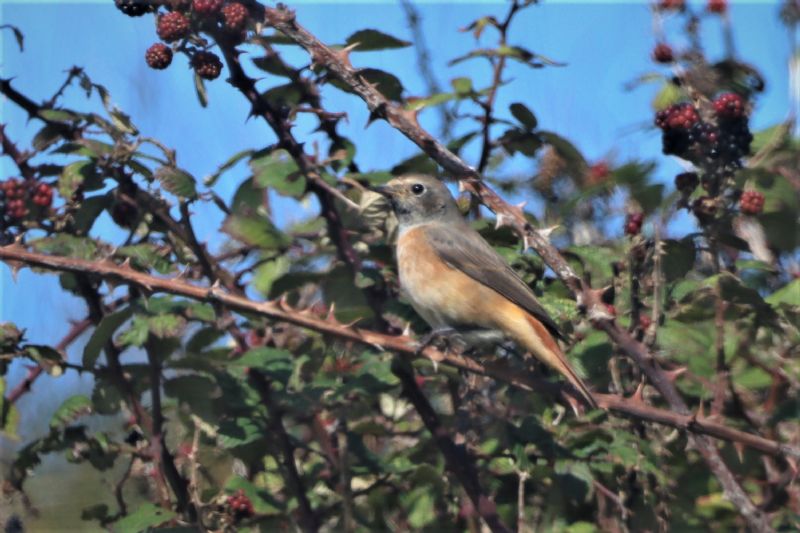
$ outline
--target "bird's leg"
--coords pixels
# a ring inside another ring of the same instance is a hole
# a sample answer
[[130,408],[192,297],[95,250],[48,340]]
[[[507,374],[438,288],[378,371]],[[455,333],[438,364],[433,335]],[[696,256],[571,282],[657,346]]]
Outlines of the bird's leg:
[[446,340],[447,338],[458,334],[458,331],[451,327],[438,327],[433,329],[419,339],[415,354],[420,355],[425,349],[436,341],[442,339]]

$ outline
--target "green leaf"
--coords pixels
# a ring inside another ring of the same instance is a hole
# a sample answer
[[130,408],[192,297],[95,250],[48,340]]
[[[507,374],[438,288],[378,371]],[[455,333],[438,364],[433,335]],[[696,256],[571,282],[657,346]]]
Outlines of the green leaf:
[[257,441],[265,437],[264,428],[257,424],[254,419],[247,417],[240,417],[235,419],[223,421],[220,425],[218,431],[218,445],[224,448],[228,449],[246,445]]
[[253,172],[254,180],[256,185],[273,189],[281,195],[298,198],[306,191],[306,178],[299,172],[299,168],[294,160],[286,150],[280,149],[267,152],[257,152],[250,160],[250,166]]
[[[392,74],[378,69],[370,68],[358,69],[358,75],[368,83],[376,85],[376,89],[388,99],[399,103],[402,99],[403,86],[400,80]],[[351,87],[337,78],[330,79],[331,85],[345,92],[355,94]]]
[[81,115],[69,110],[63,109],[42,109],[38,111],[38,115],[42,118],[48,121],[64,122],[69,121],[77,121],[81,119]]
[[173,314],[161,314],[148,318],[149,330],[152,334],[161,339],[178,336],[182,331],[186,324],[186,320],[181,316]]
[[54,255],[70,257],[81,259],[94,259],[97,254],[97,243],[93,240],[86,237],[80,237],[64,233],[35,240],[30,243],[31,247],[40,252]]
[[117,255],[131,259],[134,266],[145,269],[153,269],[162,274],[168,274],[174,270],[174,264],[169,260],[170,252],[161,250],[155,244],[149,243],[140,244],[125,246],[117,249]]
[[105,195],[100,195],[86,198],[82,201],[79,207],[73,216],[74,227],[77,233],[84,235],[88,234],[97,218],[109,204],[109,197]]
[[50,424],[50,428],[62,427],[69,424],[79,417],[90,413],[92,409],[92,403],[89,397],[82,395],[75,395],[66,399],[51,417]]
[[132,122],[129,116],[123,112],[117,109],[113,109],[110,114],[113,125],[121,132],[132,135],[138,135],[139,131],[137,127]]
[[93,161],[84,160],[73,163],[65,167],[58,181],[58,189],[61,196],[68,199],[72,197],[77,190],[86,182],[91,182],[96,181],[97,175],[95,166]]
[[261,347],[259,348],[251,349],[239,358],[232,362],[231,365],[240,368],[254,368],[260,370],[270,377],[281,382],[285,382],[292,373],[293,369],[293,359],[292,355],[289,351],[273,348]]
[[114,524],[114,531],[136,533],[146,531],[163,523],[178,517],[175,513],[148,502],[142,504],[134,511]]
[[682,89],[670,81],[664,83],[652,102],[653,109],[657,110],[662,110],[685,99],[686,95]]
[[253,287],[264,296],[269,296],[273,284],[279,277],[288,272],[292,262],[286,256],[281,256],[276,259],[260,264],[253,273]]
[[106,315],[98,324],[84,348],[82,360],[83,366],[87,368],[93,368],[103,348],[112,338],[115,331],[131,317],[133,313],[133,309],[129,306],[119,311]]
[[411,98],[413,97],[406,98],[406,108],[410,110],[420,110],[429,107],[437,106],[452,100],[458,97],[458,95],[451,93],[438,93],[422,98]]
[[268,250],[280,249],[284,247],[288,244],[288,238],[275,227],[270,220],[264,217],[232,215],[228,217],[223,225],[223,231],[241,242]]
[[538,124],[536,117],[532,111],[528,107],[521,103],[513,103],[509,106],[509,110],[517,121],[529,130],[532,130],[536,128]]
[[472,80],[467,77],[459,77],[451,80],[451,85],[458,96],[468,95],[474,92]]
[[134,316],[129,328],[118,337],[118,342],[125,346],[134,346],[141,347],[145,342],[150,331],[149,324],[146,316],[139,315]]
[[663,249],[664,255],[662,259],[662,269],[665,277],[668,282],[676,281],[684,277],[693,267],[695,262],[696,252],[694,241],[691,237],[687,237],[681,240],[674,240],[668,239],[663,241]]
[[36,134],[32,141],[33,148],[38,151],[42,151],[62,138],[62,134],[63,128],[55,124],[48,123]]
[[403,499],[408,509],[408,521],[412,528],[419,529],[432,522],[436,517],[436,505],[434,493],[428,486],[422,486],[413,489],[404,495]]
[[208,98],[207,91],[205,87],[205,82],[195,71],[194,76],[194,85],[197,97],[200,104],[203,108],[207,107],[208,103]]
[[162,185],[164,189],[179,197],[192,200],[197,198],[197,192],[194,177],[184,170],[175,167],[167,166],[161,166],[155,173],[155,177]]
[[253,149],[247,149],[239,152],[230,157],[226,162],[219,166],[217,170],[211,175],[204,179],[204,184],[209,187],[214,185],[221,175],[235,166],[239,162],[245,158],[254,154]]
[[800,306],[800,279],[795,279],[765,298],[766,302],[775,307],[783,303],[795,306]]
[[412,42],[401,40],[378,30],[372,29],[365,29],[356,32],[349,36],[346,41],[346,45],[358,44],[353,50],[358,52],[402,48],[410,46]]

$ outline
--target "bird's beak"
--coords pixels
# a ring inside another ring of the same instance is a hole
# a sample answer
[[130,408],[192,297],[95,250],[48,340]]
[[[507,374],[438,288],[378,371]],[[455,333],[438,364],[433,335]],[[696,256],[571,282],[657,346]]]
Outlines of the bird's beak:
[[387,199],[391,199],[393,195],[393,191],[392,188],[386,185],[381,185],[379,186],[370,187],[370,190],[379,194],[387,198]]

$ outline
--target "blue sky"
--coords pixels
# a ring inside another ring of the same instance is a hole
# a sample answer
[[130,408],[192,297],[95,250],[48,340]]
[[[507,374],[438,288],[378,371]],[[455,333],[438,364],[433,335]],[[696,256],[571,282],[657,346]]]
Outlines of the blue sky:
[[[242,97],[221,78],[209,84],[210,106],[204,110],[197,104],[188,67],[181,56],[167,71],[151,71],[143,61],[144,51],[156,40],[153,18],[130,19],[120,14],[109,1],[101,3],[53,3],[0,1],[0,20],[17,26],[26,34],[25,51],[19,52],[9,31],[2,34],[2,77],[15,77],[14,86],[35,99],[45,99],[55,91],[72,65],[82,66],[95,82],[107,86],[116,105],[131,115],[144,136],[154,137],[177,149],[179,164],[200,178],[212,172],[233,153],[245,148],[262,148],[275,140],[263,121],[245,120],[249,109]],[[649,57],[654,40],[650,10],[646,3],[550,2],[523,11],[513,25],[509,41],[567,64],[563,67],[532,70],[512,64],[505,77],[514,82],[500,91],[497,108],[504,109],[515,100],[525,102],[537,115],[541,127],[571,138],[591,162],[610,155],[620,162],[632,158],[659,160],[659,179],[670,183],[678,164],[661,155],[658,135],[650,126],[655,85],[627,92],[623,86],[637,75],[656,70]],[[738,52],[743,60],[762,67],[768,88],[758,102],[753,120],[755,130],[784,120],[788,104],[788,37],[777,17],[777,3],[734,3],[731,12]],[[58,277],[21,271],[14,280],[6,266],[0,266],[0,321],[12,320],[26,329],[31,343],[55,343],[69,330],[68,320],[83,318],[83,304],[59,291]],[[470,50],[475,45],[471,34],[456,31],[484,14],[502,15],[506,8],[502,2],[468,3],[423,3],[420,7],[427,43],[442,87],[449,87],[450,78],[472,76],[476,88],[487,85],[489,70],[480,60],[447,67],[447,61]],[[358,29],[374,28],[411,40],[400,3],[300,3],[292,3],[300,23],[327,43],[340,43]],[[367,110],[357,98],[329,87],[323,94],[327,110],[348,112],[350,122],[339,127],[342,133],[358,142],[357,161],[362,170],[383,169],[417,152],[415,145],[380,121],[365,129]],[[28,415],[23,435],[28,438],[45,427],[50,414],[63,397],[92,383],[69,372],[65,377],[41,379],[19,405]],[[409,95],[423,95],[426,87],[417,72],[414,51],[410,49],[353,54],[354,65],[388,69],[402,80]],[[2,122],[8,124],[7,133],[24,147],[40,127],[8,102],[2,102]],[[195,221],[200,239],[218,243],[220,218],[212,209],[197,208]],[[707,19],[703,27],[704,41],[710,58],[721,57],[721,29],[717,19]],[[227,199],[248,170],[242,164],[221,180],[216,190]],[[420,115],[422,125],[438,133],[438,112],[429,109]],[[72,90],[63,104],[85,110],[87,103],[79,90]],[[2,157],[0,171],[3,179],[15,175],[13,164]],[[69,357],[79,359],[86,336],[70,348]],[[25,372],[17,364],[7,377],[13,386]],[[287,47],[287,58],[300,63],[306,54]],[[100,233],[110,239],[114,236],[112,225],[101,221]],[[301,139],[313,126],[302,121],[296,131]],[[667,20],[669,35],[677,35],[678,20]],[[477,146],[465,154],[470,163],[478,161]],[[482,46],[492,46],[494,35],[487,29]],[[278,212],[283,221],[298,217],[298,213]],[[264,78],[259,87],[266,88],[275,82]],[[513,163],[523,169],[530,163],[520,160]],[[679,48],[684,41],[674,37],[672,44]]]

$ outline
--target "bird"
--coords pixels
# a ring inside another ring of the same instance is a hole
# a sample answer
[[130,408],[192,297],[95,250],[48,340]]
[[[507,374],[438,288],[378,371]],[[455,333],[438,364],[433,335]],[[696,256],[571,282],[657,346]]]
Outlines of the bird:
[[453,196],[442,181],[429,175],[407,174],[372,189],[386,198],[399,221],[395,250],[401,289],[415,310],[432,328],[430,335],[446,337],[454,334],[469,342],[509,340],[558,372],[579,392],[589,406],[595,408],[597,404],[588,388],[569,363],[557,341],[563,338],[557,325],[538,301],[532,290],[497,252],[462,216]]

